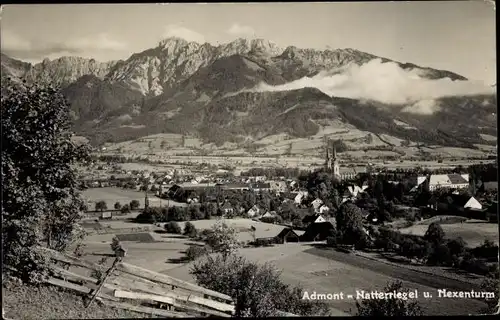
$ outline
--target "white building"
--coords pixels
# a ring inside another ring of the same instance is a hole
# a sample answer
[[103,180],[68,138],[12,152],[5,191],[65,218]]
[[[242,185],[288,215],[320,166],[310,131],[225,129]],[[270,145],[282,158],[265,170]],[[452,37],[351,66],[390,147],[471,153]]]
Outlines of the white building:
[[431,175],[427,186],[429,191],[433,191],[444,188],[451,189],[467,189],[469,186],[469,174],[442,174],[440,175]]

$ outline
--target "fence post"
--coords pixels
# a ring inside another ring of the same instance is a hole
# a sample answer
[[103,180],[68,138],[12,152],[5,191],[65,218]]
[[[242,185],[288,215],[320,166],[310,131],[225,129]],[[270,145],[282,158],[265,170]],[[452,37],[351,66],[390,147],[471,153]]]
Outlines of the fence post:
[[108,277],[114,270],[119,262],[121,261],[122,257],[116,257],[116,258],[111,267],[107,272],[103,279],[101,281],[98,288],[94,292],[92,297],[88,304],[86,306],[87,309],[92,303],[95,299],[99,293]]

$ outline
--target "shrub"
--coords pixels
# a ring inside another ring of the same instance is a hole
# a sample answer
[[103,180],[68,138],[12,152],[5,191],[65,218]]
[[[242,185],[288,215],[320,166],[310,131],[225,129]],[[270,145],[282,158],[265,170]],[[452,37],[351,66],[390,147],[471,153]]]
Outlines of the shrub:
[[206,247],[202,246],[195,245],[191,245],[187,250],[186,253],[186,257],[189,261],[193,261],[207,253],[207,251]]
[[439,223],[434,222],[429,225],[429,226],[424,236],[424,239],[434,244],[441,244],[445,236],[445,234],[442,228]]
[[[358,310],[358,316],[380,316],[384,317],[399,316],[422,316],[422,311],[418,302],[411,299],[406,300],[400,299],[365,299],[367,300],[356,301],[356,305]],[[396,281],[397,282],[390,283],[385,287],[384,292],[408,292],[408,290],[403,288],[402,282]]]
[[185,226],[184,227],[183,234],[189,237],[196,237],[197,233],[198,233],[196,227],[190,222],[186,222]]
[[332,247],[336,247],[337,243],[337,240],[335,236],[329,236],[331,237],[327,237],[326,240],[327,246]]
[[172,221],[165,224],[165,230],[169,233],[177,234],[181,234],[182,232],[182,230],[178,223],[174,221]]
[[122,214],[123,213],[130,213],[131,209],[130,211],[130,207],[129,204],[126,204],[122,206],[120,210]]
[[190,271],[198,285],[229,295],[236,301],[235,312],[235,317],[268,317],[277,316],[277,310],[305,316],[327,315],[328,309],[325,303],[303,299],[304,293],[301,287],[292,287],[283,283],[280,277],[280,273],[270,264],[260,265],[233,254],[226,256],[218,255],[214,257],[208,256],[206,260],[199,260]]
[[116,202],[114,205],[114,209],[116,210],[120,210],[122,207],[121,203],[120,202]]
[[132,200],[129,205],[130,205],[130,209],[133,210],[135,210],[139,208],[140,204],[138,200]]

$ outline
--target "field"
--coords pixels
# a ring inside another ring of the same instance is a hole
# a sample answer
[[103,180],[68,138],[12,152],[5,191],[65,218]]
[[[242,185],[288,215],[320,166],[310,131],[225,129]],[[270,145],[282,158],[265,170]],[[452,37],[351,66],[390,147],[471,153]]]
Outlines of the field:
[[[445,300],[437,298],[436,288],[410,281],[411,278],[404,276],[388,276],[393,272],[390,266],[386,272],[373,271],[366,267],[354,266],[350,263],[343,262],[344,256],[340,256],[336,260],[309,253],[310,244],[298,243],[300,244],[290,243],[267,248],[245,248],[239,250],[240,254],[250,260],[260,263],[271,262],[277,269],[282,271],[281,276],[285,283],[293,285],[300,285],[310,294],[314,292],[321,293],[334,293],[355,294],[356,290],[371,290],[382,289],[388,282],[398,279],[402,281],[405,287],[411,290],[418,290],[422,307],[426,315],[445,315],[478,314],[485,305],[478,301],[467,299],[454,300],[450,299]],[[333,309],[334,315],[341,316],[347,314],[354,315],[356,311],[355,302],[351,299],[328,301]],[[188,281],[195,282],[189,272],[191,264],[179,267],[164,272],[171,276]],[[433,298],[423,300],[422,295],[424,291],[432,292]],[[373,264],[369,260],[367,264]]]
[[[498,240],[499,236],[498,231],[498,225],[493,223],[489,223],[477,220],[469,220],[462,223],[442,224],[441,226],[445,233],[447,238],[462,237],[470,247],[475,247],[483,243],[485,239],[491,240],[498,244]],[[417,224],[407,228],[400,229],[398,230],[405,234],[411,234],[423,236],[428,228],[428,224]]]
[[[151,224],[141,224],[125,221],[102,221],[98,223],[106,232],[106,234],[93,234],[88,236],[85,241],[86,248],[85,252],[91,255],[89,260],[98,261],[102,256],[102,254],[110,253],[110,244],[112,239],[115,235],[119,235],[124,238],[132,239],[135,241],[126,241],[122,240],[124,246],[128,251],[127,259],[130,263],[145,267],[154,271],[165,271],[177,267],[184,256],[185,250],[192,244],[196,244],[196,242],[179,235],[168,234],[163,231],[163,222],[160,226]],[[257,222],[247,219],[227,219],[224,221],[238,231],[238,241],[252,241],[253,237],[249,230],[252,225],[256,228],[255,234],[257,238],[266,237],[274,237],[285,227],[272,224]],[[192,222],[198,230],[209,229],[218,220],[200,220]],[[144,235],[144,231],[135,231],[132,229],[145,228],[150,228],[149,237]],[[180,221],[179,225],[184,228],[185,223]],[[151,242],[149,238],[153,238],[155,242]],[[93,231],[91,228],[87,231]]]
[[[113,209],[116,202],[119,202],[123,205],[129,203],[133,200],[138,200],[140,204],[140,208],[144,208],[144,200],[145,196],[144,192],[113,187],[107,187],[103,188],[90,188],[83,191],[82,194],[83,198],[88,200],[90,203],[89,209],[93,210],[94,208],[95,202],[101,201],[105,201],[108,209]],[[187,204],[164,200],[152,195],[148,195],[150,206],[166,206],[167,202],[171,206],[185,206]]]
[[[425,290],[435,295],[432,299],[420,299],[426,315],[438,315],[478,314],[485,304],[475,300],[466,300],[440,299],[436,298],[436,290],[443,282],[432,285],[436,280],[428,275],[419,275],[404,268],[374,262],[362,257],[340,253],[329,250],[326,255],[314,247],[313,243],[289,243],[272,247],[256,248],[242,248],[238,252],[249,260],[261,263],[271,263],[282,272],[281,276],[285,283],[293,285],[300,285],[309,292],[355,294],[355,290],[370,290],[381,289],[391,280],[400,279],[408,289],[420,291],[420,298]],[[131,232],[124,237],[134,241],[123,241],[122,243],[127,250],[126,262],[191,282],[195,282],[189,272],[193,263],[185,263],[183,258],[189,245],[200,244],[179,235],[168,234],[163,231],[161,226],[139,224],[123,221],[107,221],[100,224],[105,228],[117,231],[124,228],[150,227],[151,231],[148,236]],[[276,235],[285,227],[257,222],[247,219],[228,219],[224,221],[236,229],[240,241],[252,240],[252,236],[248,230],[251,226],[256,227],[256,237],[270,237]],[[85,259],[97,262],[110,252],[110,244],[114,234],[92,235],[86,238]],[[334,314],[341,316],[355,313],[355,302],[351,299],[329,301]],[[201,220],[192,222],[199,230],[211,227],[217,220]],[[149,242],[152,238],[156,242]],[[182,228],[185,223],[180,223]]]
[[[410,142],[410,147],[401,147],[402,140],[398,138],[384,134],[379,137],[369,132],[359,130],[353,126],[337,121],[327,121],[319,124],[320,128],[317,134],[307,138],[296,138],[290,137],[285,134],[270,135],[253,142],[257,148],[255,154],[261,156],[283,156],[287,154],[297,157],[316,155],[322,158],[324,136],[337,140],[341,140],[351,149],[345,154],[358,159],[378,159],[389,156],[401,157],[394,151],[377,151],[380,146],[394,146],[398,152],[403,152],[406,158],[413,157],[419,157],[419,151],[414,142]],[[135,140],[106,145],[106,152],[117,153],[131,157],[147,155],[151,158],[164,160],[176,156],[198,155],[202,152],[206,155],[230,156],[237,154],[245,154],[251,157],[250,153],[237,144],[227,142],[218,148],[213,143],[205,144],[197,138],[172,134],[157,134],[148,136]],[[482,150],[450,148],[436,146],[431,148],[424,148],[427,153],[434,155],[440,155],[444,157],[467,158],[478,156],[494,155],[496,153],[494,149],[478,148]],[[495,141],[496,137],[484,135],[487,141]],[[367,153],[361,149],[368,149]]]

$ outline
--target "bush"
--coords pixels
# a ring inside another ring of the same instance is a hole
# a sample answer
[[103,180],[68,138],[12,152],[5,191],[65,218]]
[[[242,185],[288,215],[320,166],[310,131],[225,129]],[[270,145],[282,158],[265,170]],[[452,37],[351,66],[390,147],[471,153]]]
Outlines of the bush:
[[260,265],[233,254],[226,256],[219,255],[198,261],[190,271],[196,280],[197,284],[206,288],[229,295],[236,301],[235,312],[235,317],[268,317],[277,316],[277,310],[304,316],[327,315],[328,309],[325,303],[303,299],[304,293],[301,287],[292,287],[283,283],[280,277],[280,273],[270,264]]
[[140,204],[138,200],[132,200],[129,205],[130,205],[130,209],[133,210],[135,210],[139,208]]
[[[422,316],[422,311],[418,301],[412,301],[412,299],[405,300],[399,299],[365,299],[367,300],[356,301],[356,305],[358,310],[358,316],[380,316],[384,317],[401,316],[401,317],[408,316]],[[390,283],[385,287],[384,292],[408,292],[408,290],[403,288],[401,280],[396,282]]]
[[424,236],[424,239],[434,244],[438,244],[442,243],[445,236],[445,234],[442,228],[439,223],[434,222],[429,225],[429,226]]
[[122,207],[121,203],[120,202],[116,202],[114,205],[114,209],[116,210],[120,210]]
[[196,237],[198,232],[197,231],[196,227],[190,222],[186,222],[183,233],[185,236],[192,237]]
[[129,213],[131,212],[129,204],[126,204],[122,206],[120,210],[122,214],[123,213]]
[[165,224],[165,229],[168,233],[177,234],[181,234],[182,232],[182,230],[178,223],[174,221],[172,221]]
[[332,247],[336,247],[337,245],[337,238],[335,236],[331,236],[326,238],[326,242],[327,246]]
[[186,253],[186,257],[189,261],[193,261],[200,257],[204,255],[208,252],[206,248],[207,247],[202,246],[192,245],[187,249]]

